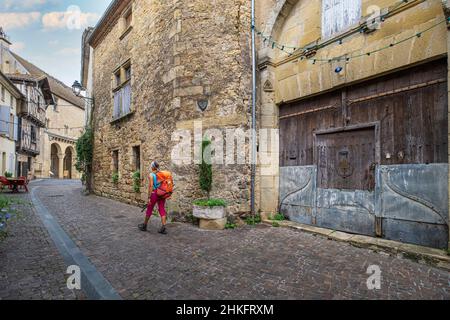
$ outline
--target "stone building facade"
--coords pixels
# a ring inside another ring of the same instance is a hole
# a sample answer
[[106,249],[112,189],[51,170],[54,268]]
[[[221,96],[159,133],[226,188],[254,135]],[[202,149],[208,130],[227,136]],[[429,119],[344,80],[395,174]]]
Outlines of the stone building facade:
[[24,101],[24,97],[21,93],[15,86],[0,70],[0,176],[4,176],[7,173],[16,176],[16,163],[17,159],[16,150],[16,141],[18,141],[18,122],[17,111],[18,109]]
[[[90,60],[94,61],[91,75],[82,74],[82,79],[92,79],[93,95],[95,99],[94,118],[94,189],[97,194],[136,203],[147,199],[149,163],[156,158],[162,167],[173,171],[176,185],[175,195],[170,204],[170,212],[188,214],[194,200],[206,196],[199,190],[197,166],[191,162],[183,164],[171,155],[177,143],[177,137],[172,137],[173,133],[189,130],[193,137],[194,121],[201,121],[203,130],[210,128],[239,128],[248,129],[250,125],[249,102],[251,95],[250,81],[251,70],[249,28],[249,2],[240,0],[232,2],[228,1],[177,0],[168,2],[162,1],[113,1],[87,42],[93,50]],[[245,164],[236,166],[213,165],[214,181],[211,196],[223,198],[228,201],[230,213],[248,212],[250,191],[250,165]],[[141,170],[145,182],[139,193],[133,191],[132,173]],[[119,175],[119,181],[115,184],[111,178],[116,171]]]
[[0,68],[22,93],[24,97],[24,103],[17,108],[18,118],[18,134],[16,144],[17,154],[15,167],[17,175],[31,178],[54,178],[79,179],[82,175],[75,169],[76,155],[75,146],[77,138],[81,135],[85,126],[85,120],[84,101],[73,94],[72,89],[22,57],[15,53],[10,48],[11,42],[4,37],[0,39]]
[[448,61],[447,27],[444,1],[349,0],[338,2],[329,1],[279,0],[258,1],[258,29],[268,40],[260,37],[258,56],[260,95],[260,126],[280,129],[279,170],[273,175],[262,175],[261,211],[269,213],[280,208],[283,213],[294,221],[350,232],[442,248],[448,245],[448,83],[447,79]]

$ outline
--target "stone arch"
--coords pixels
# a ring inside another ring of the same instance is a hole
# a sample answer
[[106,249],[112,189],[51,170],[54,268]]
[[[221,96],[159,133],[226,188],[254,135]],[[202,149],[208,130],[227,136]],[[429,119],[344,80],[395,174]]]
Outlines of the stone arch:
[[62,154],[62,150],[61,146],[57,143],[53,143],[51,144],[50,159],[50,177],[52,178],[56,178],[56,179],[60,177],[60,162]]
[[[276,3],[264,25],[264,31],[263,29],[264,34],[269,35],[276,40],[280,33],[284,23],[286,19],[289,15],[292,9],[300,0],[278,0]],[[269,44],[262,45],[263,49],[264,47],[268,48]]]
[[73,171],[74,166],[74,162],[75,152],[74,148],[72,146],[68,146],[65,150],[64,154],[63,169],[63,177],[68,179],[72,179],[74,174],[74,169]]

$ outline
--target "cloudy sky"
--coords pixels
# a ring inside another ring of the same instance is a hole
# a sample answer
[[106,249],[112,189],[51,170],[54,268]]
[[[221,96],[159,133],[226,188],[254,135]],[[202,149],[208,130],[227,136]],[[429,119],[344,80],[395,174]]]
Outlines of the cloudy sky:
[[0,0],[0,25],[7,34],[13,44],[12,50],[50,74],[71,86],[74,80],[79,79],[81,54],[81,38],[84,28],[88,26],[94,26],[106,9],[111,0],[22,0]]

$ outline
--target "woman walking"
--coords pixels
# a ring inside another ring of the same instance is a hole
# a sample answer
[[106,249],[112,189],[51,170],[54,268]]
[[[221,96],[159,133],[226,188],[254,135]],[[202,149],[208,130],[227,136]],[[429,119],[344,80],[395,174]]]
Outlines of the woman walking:
[[158,162],[155,161],[151,163],[151,169],[149,189],[149,202],[147,208],[146,215],[144,223],[138,226],[141,231],[147,231],[148,223],[152,215],[155,205],[158,204],[158,208],[159,212],[161,218],[162,226],[158,232],[161,234],[167,234],[166,226],[167,222],[167,214],[165,208],[166,199],[167,199],[171,196],[173,187],[173,181],[170,172],[165,171],[161,171]]

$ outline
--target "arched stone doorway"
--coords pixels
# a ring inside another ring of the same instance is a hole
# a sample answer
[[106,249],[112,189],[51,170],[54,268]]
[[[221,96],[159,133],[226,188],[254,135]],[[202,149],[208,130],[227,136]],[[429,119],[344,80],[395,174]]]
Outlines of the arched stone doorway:
[[64,175],[64,179],[72,179],[73,177],[73,159],[74,151],[72,147],[67,147],[65,152],[64,161],[64,169],[63,171]]
[[57,143],[53,143],[51,146],[51,157],[50,176],[52,178],[57,179],[61,176],[59,176],[60,168],[60,162],[61,148]]

